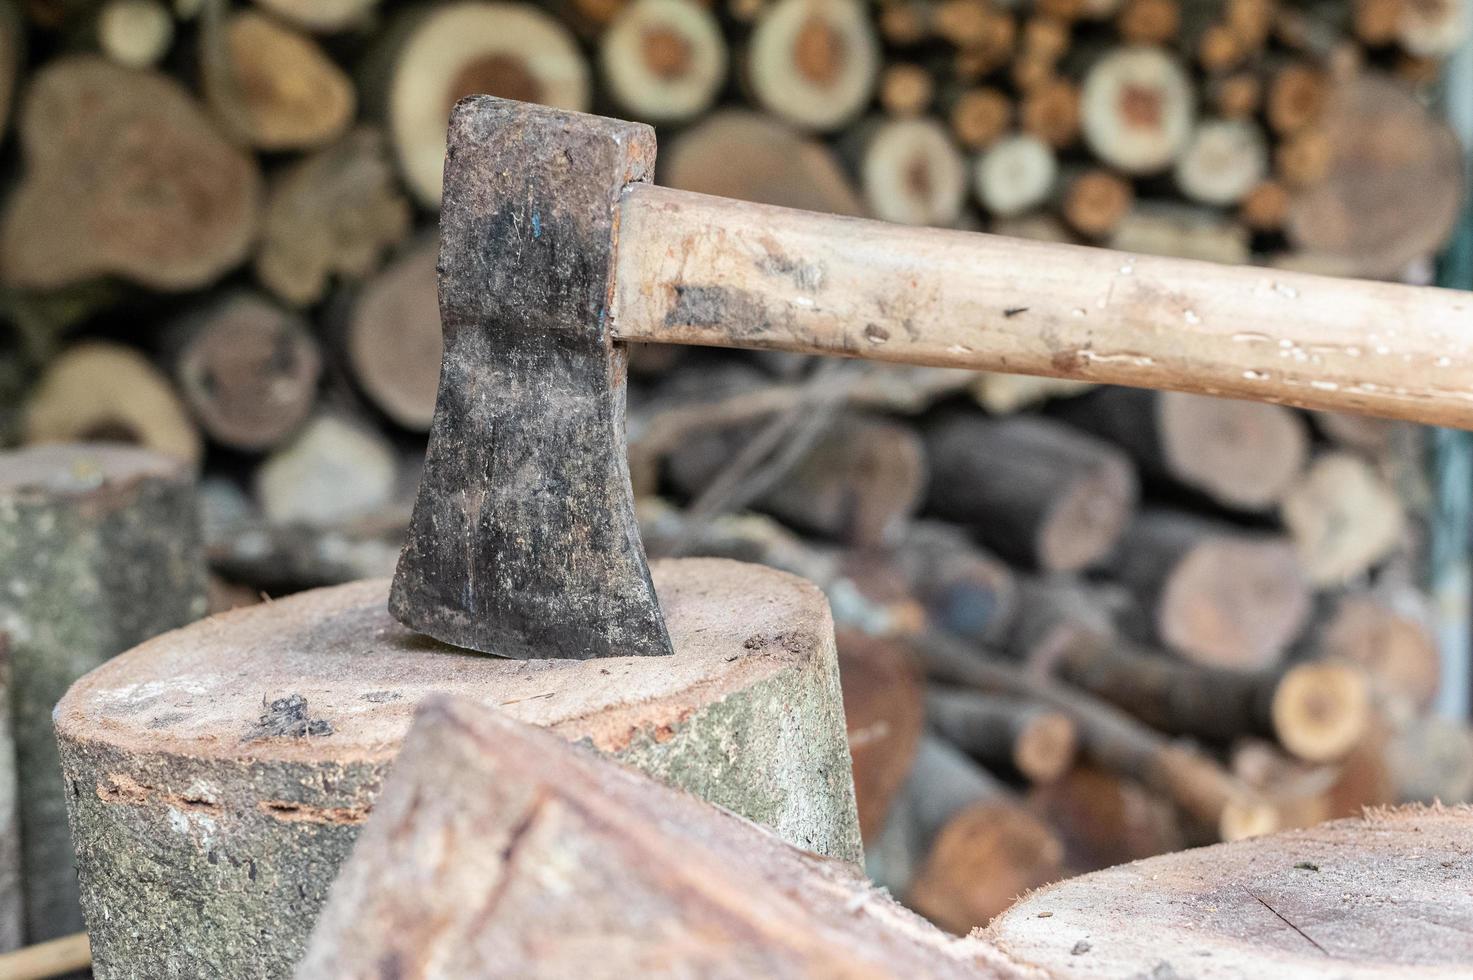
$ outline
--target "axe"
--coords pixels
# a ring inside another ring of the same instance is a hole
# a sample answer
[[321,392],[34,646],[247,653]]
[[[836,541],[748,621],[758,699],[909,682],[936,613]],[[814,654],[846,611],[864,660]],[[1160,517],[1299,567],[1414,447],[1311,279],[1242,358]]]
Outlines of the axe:
[[656,141],[648,126],[485,97],[458,102],[449,125],[438,274],[444,357],[424,473],[389,601],[393,615],[419,632],[462,647],[517,658],[583,658],[672,653],[636,523],[625,455],[625,340],[756,348],[1071,378],[1250,399],[1465,427],[1473,423],[1473,294],[1154,257],[831,216],[677,191],[650,184]]

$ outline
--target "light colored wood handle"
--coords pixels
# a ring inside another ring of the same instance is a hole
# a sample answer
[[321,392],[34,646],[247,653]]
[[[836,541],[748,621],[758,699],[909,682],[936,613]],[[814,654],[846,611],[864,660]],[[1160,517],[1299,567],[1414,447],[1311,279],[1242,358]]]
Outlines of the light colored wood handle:
[[43,980],[85,969],[92,963],[87,933],[75,933],[60,938],[26,947],[0,955],[0,978],[7,980]]
[[619,339],[783,350],[1057,377],[1242,398],[1473,429],[1473,294],[1156,257],[971,233],[914,228],[752,204],[640,184],[628,191],[621,209],[613,328]]

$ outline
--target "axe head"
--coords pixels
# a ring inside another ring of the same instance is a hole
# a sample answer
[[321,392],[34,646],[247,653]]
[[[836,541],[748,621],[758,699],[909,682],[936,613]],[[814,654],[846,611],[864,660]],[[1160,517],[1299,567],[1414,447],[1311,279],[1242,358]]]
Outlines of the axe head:
[[667,654],[672,652],[635,520],[624,433],[625,355],[612,341],[608,315],[613,289],[617,202],[627,184],[647,179],[654,162],[655,139],[650,127],[485,97],[471,97],[455,105],[449,126],[438,273],[444,356],[423,477],[389,601],[391,613],[410,628],[455,645],[513,658],[566,658]]

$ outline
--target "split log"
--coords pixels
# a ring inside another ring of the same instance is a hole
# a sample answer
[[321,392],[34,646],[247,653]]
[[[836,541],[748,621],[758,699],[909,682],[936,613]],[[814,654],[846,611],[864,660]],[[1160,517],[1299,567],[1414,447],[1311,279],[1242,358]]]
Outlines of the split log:
[[1310,439],[1302,419],[1292,410],[1274,405],[1180,393],[1109,387],[1062,407],[1062,415],[1073,424],[1121,446],[1145,475],[1200,494],[1215,504],[1235,510],[1261,512],[1279,503],[1305,468]]
[[887,114],[899,117],[912,117],[920,115],[928,111],[935,96],[935,81],[930,72],[919,65],[901,62],[888,65],[880,77],[878,98],[881,106]]
[[[991,415],[1009,415],[1027,408],[1047,403],[1057,399],[1076,397],[1095,388],[1094,383],[1065,379],[984,372],[978,372],[969,390],[976,403]],[[995,233],[1018,237],[1060,241],[1069,241],[1068,234],[1061,229],[1057,229],[1057,235],[1043,235],[1040,229],[1022,227],[1016,223],[997,222],[993,229]]]
[[893,640],[872,637],[856,631],[841,629],[835,634],[848,744],[851,757],[860,834],[866,845],[878,839],[890,814],[891,804],[907,780],[925,724],[926,710],[919,681],[907,650]]
[[1138,493],[1134,472],[1125,458],[1111,447],[1056,422],[1022,415],[994,422],[980,417],[956,416],[934,427],[927,437],[931,472],[929,503],[937,514],[972,526],[985,544],[1007,557],[1047,570],[1077,570],[1093,564],[1109,551],[1129,521]]
[[1030,810],[1048,823],[1064,845],[1066,866],[1074,873],[1084,873],[1181,849],[1186,846],[1176,814],[1170,803],[1133,780],[1092,767],[1079,766],[1062,775],[1058,780],[1032,788],[1026,801]]
[[1296,547],[1300,563],[1311,582],[1318,586],[1340,585],[1358,578],[1389,556],[1402,542],[1406,524],[1404,507],[1394,492],[1361,457],[1345,453],[1331,453],[1320,457],[1286,494],[1281,505],[1281,517]]
[[831,131],[851,121],[870,101],[879,71],[879,51],[868,10],[857,0],[778,0],[761,14],[746,49],[745,77],[755,102],[768,112],[804,129]]
[[[949,938],[881,894],[851,868],[791,848],[758,827],[466,701],[435,700],[422,709],[376,810],[338,880],[297,977],[380,975],[387,963],[408,975],[431,973],[452,980],[492,976],[631,976],[654,972],[683,976],[787,978],[846,975],[964,977],[1017,975],[1001,953],[973,940]],[[431,851],[444,859],[424,862]]]
[[1466,808],[1408,808],[1252,840],[1170,854],[1068,880],[1030,895],[992,923],[985,935],[1015,957],[1050,974],[1124,976],[1152,963],[1161,975],[1198,973],[1205,962],[1225,976],[1317,977],[1330,962],[1338,975],[1357,978],[1454,976],[1473,956],[1473,898],[1463,885],[1473,868],[1465,843],[1473,816]]
[[983,151],[976,161],[973,177],[973,187],[976,198],[989,213],[1002,217],[1013,217],[1024,214],[1042,205],[1052,193],[1058,174],[1057,158],[1053,150],[1041,140],[1032,135],[1014,135],[994,142]]
[[889,556],[913,596],[922,604],[931,623],[964,639],[990,643],[1002,642],[1012,623],[1016,601],[1015,578],[1008,566],[975,546],[961,530],[935,521],[914,522]]
[[589,68],[573,36],[564,24],[533,4],[469,0],[448,5],[427,4],[405,11],[387,33],[365,65],[363,85],[367,99],[383,117],[407,187],[422,206],[439,208],[449,110],[459,99],[472,94],[484,94],[576,111],[588,111],[591,103]]
[[951,99],[947,115],[952,133],[962,146],[969,150],[982,150],[1003,136],[1012,126],[1013,104],[1007,95],[994,87],[976,87],[964,90]]
[[964,936],[1008,907],[1016,897],[1062,876],[1062,846],[1043,824],[1010,798],[1005,788],[946,742],[929,736],[923,739],[910,776],[910,833],[925,857],[907,892],[906,903],[947,930]]
[[271,454],[255,471],[253,486],[263,514],[270,524],[301,524],[317,527],[331,527],[386,507],[399,487],[400,461],[390,442],[376,430],[338,414],[322,412],[302,426],[290,441]]
[[436,276],[439,246],[437,236],[415,241],[385,269],[373,277],[354,300],[346,329],[346,349],[353,376],[370,400],[397,424],[420,433],[429,430],[436,400],[443,349]]
[[1080,129],[1080,96],[1078,87],[1072,82],[1061,78],[1052,78],[1035,86],[1025,93],[1020,106],[1019,120],[1021,129],[1057,150],[1066,149],[1077,140]]
[[[439,693],[465,696],[593,747],[767,826],[798,846],[853,862],[860,851],[829,614],[818,589],[780,572],[715,560],[656,563],[652,571],[673,640],[675,656],[600,660],[522,661],[476,656],[428,642],[393,621],[386,610],[386,580],[306,593],[225,614],[139,647],[75,684],[56,711],[82,885],[98,969],[120,975],[283,976],[298,958],[335,872],[361,829],[421,699]],[[128,873],[142,860],[157,871],[145,877]]]
[[140,69],[152,67],[163,60],[174,40],[174,19],[168,8],[159,0],[108,0],[97,13],[96,30],[98,47],[108,58],[125,67]]
[[339,142],[287,167],[270,185],[263,214],[261,239],[255,261],[255,275],[279,299],[300,308],[322,300],[334,278],[353,280],[364,278],[377,267],[384,253],[408,234],[412,219],[409,203],[400,191],[383,134],[372,127],[360,127]]
[[878,120],[860,136],[861,147],[858,169],[862,191],[870,213],[880,219],[910,225],[953,226],[961,215],[967,192],[967,168],[963,158],[941,122],[928,118]]
[[1195,119],[1195,94],[1191,83],[1180,65],[1165,52],[1155,47],[1135,46],[1112,51],[1094,65],[1085,76],[1080,100],[1084,139],[1095,155],[1118,170],[1131,175],[1155,174],[1169,167],[1186,147]]
[[1014,775],[1032,784],[1043,784],[1059,778],[1074,765],[1077,746],[1077,732],[1073,721],[1065,714],[1024,700],[952,689],[937,689],[928,693],[926,699],[926,719],[936,732],[991,771]]
[[1120,251],[1202,260],[1222,264],[1246,264],[1251,258],[1250,236],[1245,228],[1233,222],[1224,220],[1218,211],[1166,202],[1141,202],[1121,221],[1107,241],[1108,247]]
[[728,54],[725,40],[714,15],[702,6],[680,0],[636,0],[620,10],[599,42],[600,63],[610,96],[635,118],[662,123],[679,123],[708,111],[727,75]]
[[0,628],[0,955],[25,945],[26,917],[24,907],[26,887],[22,855],[20,802],[16,750],[17,729],[12,704],[16,691],[12,663],[11,642],[7,633]]
[[658,177],[661,182],[678,189],[774,205],[852,216],[864,215],[864,205],[834,153],[822,142],[802,136],[788,126],[763,115],[735,109],[721,109],[678,135],[668,153],[662,153]]
[[[115,275],[158,290],[182,291],[207,285],[245,258],[255,232],[261,181],[254,161],[225,142],[181,86],[161,76],[125,69],[97,56],[75,56],[52,61],[30,78],[20,132],[27,174],[8,202],[0,230],[0,263],[6,284],[23,289],[53,289],[105,275]],[[125,132],[148,133],[147,139],[118,139]]]
[[1441,662],[1427,599],[1411,588],[1385,586],[1344,596],[1329,616],[1316,630],[1311,645],[1317,657],[1353,664],[1365,671],[1382,694],[1420,711],[1429,707],[1440,685]]
[[1247,670],[1267,668],[1277,662],[1302,629],[1310,612],[1309,588],[1290,542],[1273,535],[1247,532],[1179,512],[1151,511],[1142,513],[1124,533],[1113,572],[1136,593],[1149,615],[1151,633],[1180,657],[1197,664]]
[[327,33],[347,30],[367,21],[381,0],[255,0],[261,6],[285,19],[312,31]]
[[1060,212],[1065,221],[1073,230],[1090,239],[1101,239],[1110,237],[1134,206],[1134,191],[1131,183],[1105,169],[1095,168],[1070,175],[1064,179]]
[[[853,414],[842,416],[821,434],[800,462],[756,498],[755,505],[796,526],[855,545],[878,546],[898,540],[908,520],[921,504],[926,468],[923,444],[911,427]],[[668,470],[675,485],[688,494],[700,493],[754,433],[745,426],[691,439],[671,453]]]
[[30,394],[24,424],[24,439],[29,443],[92,441],[134,443],[185,462],[192,467],[198,464],[203,451],[200,436],[169,380],[134,348],[101,340],[74,344],[50,364]]
[[1391,80],[1366,74],[1336,87],[1322,124],[1328,159],[1325,177],[1295,197],[1285,233],[1298,248],[1344,262],[1353,274],[1394,276],[1410,261],[1435,252],[1446,240],[1453,226],[1464,180],[1462,156],[1457,139],[1446,125],[1434,119],[1403,86]]
[[1181,28],[1181,5],[1179,0],[1130,0],[1120,8],[1115,20],[1117,29],[1123,41],[1133,45],[1165,45],[1176,38]]
[[250,293],[228,295],[173,326],[177,351],[173,364],[179,389],[201,427],[214,441],[231,448],[249,451],[268,450],[285,440],[304,422],[315,404],[322,357],[305,321]]
[[201,85],[206,103],[221,126],[238,141],[265,151],[297,150],[325,145],[344,135],[356,112],[357,95],[351,80],[312,39],[257,11],[245,10],[230,15],[222,24],[213,14],[203,20],[200,37]]
[[1199,124],[1174,168],[1175,183],[1184,195],[1193,201],[1220,206],[1236,204],[1265,177],[1268,171],[1268,143],[1256,123],[1242,120],[1209,120]]
[[1011,665],[987,658],[943,635],[933,632],[918,640],[918,649],[929,679],[988,692],[1025,697],[1064,712],[1075,722],[1083,755],[1090,764],[1133,779],[1170,799],[1188,819],[1226,841],[1273,831],[1278,824],[1274,809],[1262,797],[1207,757],[1185,745],[1172,743],[1114,708],[1088,696],[1034,676]]
[[1181,663],[1119,644],[1089,640],[1069,646],[1059,658],[1057,670],[1069,682],[1162,731],[1224,742],[1246,735],[1269,735],[1294,756],[1309,762],[1328,762],[1346,755],[1365,735],[1371,713],[1369,683],[1358,668],[1336,663],[1303,663],[1281,670],[1253,673]]
[[0,623],[8,637],[12,684],[8,699],[13,709],[27,942],[38,942],[83,928],[52,718],[53,706],[76,678],[135,644],[196,619],[205,612],[205,577],[190,471],[179,461],[131,447],[72,444],[31,448],[0,455]]

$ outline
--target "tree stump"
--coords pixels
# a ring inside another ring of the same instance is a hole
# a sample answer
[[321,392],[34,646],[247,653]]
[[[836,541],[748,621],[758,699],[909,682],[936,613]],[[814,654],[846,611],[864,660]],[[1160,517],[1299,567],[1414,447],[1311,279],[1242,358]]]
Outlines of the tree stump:
[[531,661],[492,658],[440,645],[397,624],[386,611],[387,582],[361,582],[233,611],[143,645],[76,684],[58,709],[57,720],[94,955],[105,975],[164,977],[283,976],[299,956],[332,879],[369,814],[419,701],[438,692],[470,698],[593,747],[763,824],[799,847],[853,861],[861,856],[829,611],[818,589],[785,573],[718,559],[657,562],[652,572],[674,643],[675,656]]
[[1059,976],[1118,977],[1155,976],[1308,978],[1449,977],[1462,974],[1473,959],[1473,895],[1467,887],[1473,864],[1467,842],[1473,819],[1470,808],[1411,807],[1245,841],[1169,854],[1079,877],[1035,892],[992,922],[986,936],[1015,958]]
[[133,645],[197,618],[205,612],[203,560],[189,468],[177,460],[133,447],[72,444],[32,448],[0,455],[0,638],[8,638],[13,674],[12,704],[17,758],[28,942],[36,942],[82,929],[52,718],[53,706],[76,678]]

